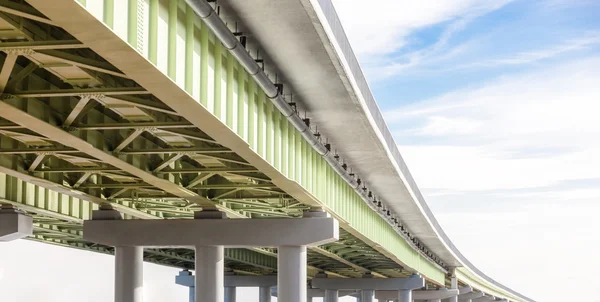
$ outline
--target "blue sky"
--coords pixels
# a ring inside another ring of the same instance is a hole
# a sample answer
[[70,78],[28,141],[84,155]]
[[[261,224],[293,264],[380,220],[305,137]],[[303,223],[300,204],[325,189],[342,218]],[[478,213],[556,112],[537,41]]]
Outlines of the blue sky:
[[600,283],[593,272],[600,269],[600,262],[580,253],[600,250],[600,223],[596,217],[600,209],[600,141],[600,123],[598,119],[600,92],[600,1],[485,1],[465,0],[443,1],[333,0],[385,118],[414,177],[445,231],[464,254],[483,271],[497,280],[540,301],[600,301]]
[[[591,0],[508,1],[456,0],[374,0],[368,1],[334,0],[339,15],[402,154],[436,216],[452,240],[471,261],[493,278],[539,301],[600,301],[600,281],[595,272],[600,271],[600,262],[595,258],[600,246],[600,219],[596,218],[600,210],[600,124],[598,117],[600,110],[600,2]],[[110,301],[112,296],[112,257],[24,241],[17,241],[0,247],[0,291],[3,295],[2,301],[48,301],[86,300],[92,295],[99,301]],[[146,264],[145,281],[148,301],[187,301],[187,289],[174,285],[175,269]],[[242,302],[257,301],[256,289],[245,289],[238,293]],[[61,280],[61,287],[47,284],[45,280]],[[75,261],[79,265],[65,265],[63,260]],[[43,298],[35,293],[44,292]]]

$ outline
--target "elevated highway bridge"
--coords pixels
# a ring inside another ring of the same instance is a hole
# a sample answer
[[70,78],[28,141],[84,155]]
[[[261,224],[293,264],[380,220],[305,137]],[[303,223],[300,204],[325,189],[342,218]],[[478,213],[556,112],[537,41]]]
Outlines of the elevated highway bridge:
[[[402,159],[370,91],[330,0],[267,0],[206,2],[201,0],[0,0],[0,118],[0,202],[2,206],[0,238],[7,240],[28,235],[26,215],[33,218],[30,240],[117,255],[117,280],[126,284],[115,289],[125,295],[138,274],[135,262],[143,260],[189,270],[200,264],[211,266],[211,253],[224,258],[211,272],[222,282],[224,269],[236,275],[261,276],[279,274],[278,294],[292,301],[306,301],[306,279],[312,279],[309,290],[357,290],[362,300],[398,295],[401,301],[410,301],[398,286],[416,278],[423,284],[403,291],[455,290],[449,301],[533,301],[483,274],[457,250],[436,221]],[[272,235],[256,244],[248,241],[259,232]],[[195,298],[223,300],[219,291]],[[314,224],[334,227],[314,236]],[[288,267],[282,278],[282,264],[301,263],[302,269]],[[282,254],[285,249],[298,237],[298,248]],[[353,280],[371,288],[349,287]],[[168,242],[155,239],[157,233],[164,233]],[[291,218],[298,222],[297,229],[290,229]],[[192,236],[215,239],[198,242]],[[201,286],[224,286],[208,282]],[[426,300],[428,293],[415,295]]]

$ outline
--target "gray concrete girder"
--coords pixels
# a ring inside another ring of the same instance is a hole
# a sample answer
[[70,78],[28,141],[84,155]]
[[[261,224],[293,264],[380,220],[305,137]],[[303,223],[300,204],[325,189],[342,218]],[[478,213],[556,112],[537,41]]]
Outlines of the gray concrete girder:
[[27,236],[32,235],[33,231],[33,222],[32,217],[28,216],[13,209],[12,208],[0,207],[0,242],[12,241],[23,238]]
[[322,289],[335,289],[339,290],[343,289],[348,290],[404,290],[402,289],[410,290],[425,287],[425,280],[421,277],[417,275],[414,275],[408,278],[388,278],[384,279],[380,278],[361,278],[347,279],[325,278],[314,278],[312,281],[312,287]]

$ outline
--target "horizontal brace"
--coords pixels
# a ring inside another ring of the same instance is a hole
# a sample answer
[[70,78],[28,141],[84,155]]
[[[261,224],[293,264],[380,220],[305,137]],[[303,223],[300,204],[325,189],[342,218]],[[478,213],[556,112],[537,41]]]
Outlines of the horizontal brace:
[[79,151],[74,149],[60,148],[47,148],[43,149],[8,149],[0,150],[0,154],[12,155],[21,154],[34,154],[45,153],[49,154],[60,153],[64,154],[69,153],[82,153]]
[[43,50],[66,49],[74,49],[87,48],[85,45],[76,40],[57,40],[55,41],[40,41],[18,42],[4,42],[0,44],[0,50],[22,49],[25,48],[35,50]]
[[167,106],[159,102],[154,101],[125,95],[114,95],[112,96],[106,96],[100,101],[104,106],[108,108],[113,108],[117,105],[113,103],[108,103],[107,101],[114,101],[124,104],[137,107],[165,113],[172,115],[180,116],[175,112]]
[[38,52],[44,55],[49,56],[53,58],[61,61],[68,64],[79,67],[115,76],[124,78],[128,78],[128,77],[116,69],[110,64],[93,60],[68,53],[60,51],[54,50],[40,50]]
[[143,130],[149,128],[194,128],[196,127],[186,122],[137,122],[135,123],[122,123],[100,124],[83,124],[73,125],[70,127],[80,130],[110,130],[133,129],[141,129]]
[[151,154],[157,154],[180,153],[192,153],[201,154],[224,153],[234,153],[230,149],[222,148],[164,148],[160,149],[129,149],[123,150],[118,152],[118,154],[125,154],[129,155],[129,154],[133,155],[140,154],[146,155]]
[[168,133],[190,139],[207,142],[210,143],[217,144],[217,142],[213,139],[207,136],[202,133],[195,131],[176,129],[171,129],[165,130],[161,129],[160,132]]
[[45,90],[37,90],[17,91],[10,94],[16,97],[22,98],[61,97],[71,97],[80,96],[84,94],[91,94],[114,95],[134,95],[149,94],[151,93],[142,88],[134,87],[123,87],[119,88],[100,88],[78,89],[67,89]]
[[115,184],[92,184],[82,185],[80,188],[92,189],[97,188],[156,188],[153,186],[148,184],[132,183],[119,183]]
[[186,168],[184,169],[166,169],[155,173],[158,174],[169,174],[173,173],[184,174],[209,173],[221,174],[224,173],[234,173],[239,172],[252,173],[261,172],[257,169],[253,168]]
[[241,189],[262,188],[279,188],[275,185],[271,184],[246,184],[242,185],[242,184],[238,185],[232,184],[216,184],[212,185],[201,185],[193,187],[195,189]]
[[39,169],[32,172],[49,173],[92,173],[113,172],[122,171],[116,168],[81,168],[77,167],[79,168],[53,168]]

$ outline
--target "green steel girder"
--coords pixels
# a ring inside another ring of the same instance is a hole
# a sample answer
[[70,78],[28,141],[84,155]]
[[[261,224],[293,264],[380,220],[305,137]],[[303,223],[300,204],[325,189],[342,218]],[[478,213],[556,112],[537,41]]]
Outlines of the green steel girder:
[[[129,218],[136,217],[148,219],[190,218],[200,206],[215,205],[233,217],[254,218],[279,216],[296,217],[307,207],[273,185],[271,180],[234,152],[222,146],[199,128],[187,126],[190,122],[89,49],[85,48],[68,33],[47,23],[12,15],[7,17],[24,32],[25,40],[0,43],[6,53],[19,55],[2,97],[2,103],[18,108],[23,117],[35,119],[40,126],[33,131],[28,127],[6,123],[0,135],[0,171],[11,175],[2,176],[17,186],[8,190],[4,201],[39,213],[81,216],[85,220],[98,204],[110,203]],[[342,241],[308,251],[310,268],[312,273],[322,270],[334,275],[352,277],[371,271],[381,277],[408,275],[390,255],[420,269],[438,283],[442,283],[438,269],[409,248],[387,223],[370,210],[314,151],[272,105],[231,55],[227,54],[208,29],[199,22],[185,23],[187,27],[199,30],[199,40],[186,34],[187,41],[200,44],[198,74],[192,68],[195,52],[186,42],[184,64],[175,54],[177,46],[170,43],[167,57],[157,56],[158,36],[149,35],[148,48],[135,37],[139,32],[135,14],[128,14],[126,41],[142,53],[147,50],[147,57],[192,95],[208,110],[248,143],[252,149],[285,176],[301,185],[338,217],[344,220],[353,233],[342,231]],[[56,239],[47,242],[110,253],[109,248],[82,242],[78,238]],[[191,18],[190,8],[184,5],[165,8],[155,0],[150,0],[151,19],[158,10],[167,9],[173,17],[181,7],[185,7],[186,17]],[[170,257],[163,251],[153,253],[168,265],[183,266],[185,256]],[[185,188],[203,201],[198,205],[168,188]],[[39,133],[51,127],[63,127],[67,132],[60,138]],[[68,146],[71,140],[79,140],[93,146],[85,152]],[[67,78],[59,68],[73,68],[86,78]],[[231,262],[264,270],[263,264],[241,260]],[[122,26],[106,13],[102,18],[111,28]],[[157,171],[153,171],[172,154],[183,154]],[[179,24],[170,20],[168,41],[179,33],[172,29]],[[9,201],[20,194],[13,191],[27,192],[24,202]],[[215,77],[223,80],[210,83],[208,67],[213,68]],[[141,179],[164,180],[170,183],[158,186]],[[61,63],[39,63],[41,55]],[[35,184],[18,183],[12,176],[27,179]],[[385,255],[371,247],[374,242],[387,251]],[[111,153],[110,163],[96,156]],[[100,86],[86,85],[85,81],[95,81]],[[347,253],[346,249],[358,252],[358,256]],[[38,233],[34,240],[44,240]],[[204,80],[190,81],[197,76]],[[185,77],[179,77],[182,67]],[[136,112],[128,116],[127,110]]]

